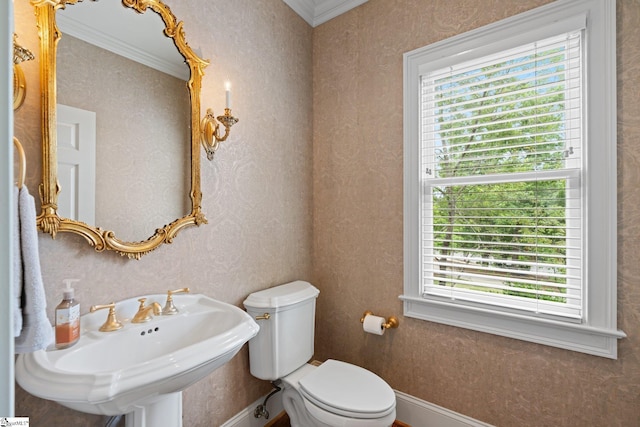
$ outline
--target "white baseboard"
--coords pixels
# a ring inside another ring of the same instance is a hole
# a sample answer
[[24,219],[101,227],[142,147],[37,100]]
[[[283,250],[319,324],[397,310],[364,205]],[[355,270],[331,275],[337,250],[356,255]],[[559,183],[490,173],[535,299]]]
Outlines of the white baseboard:
[[[414,427],[494,427],[490,425],[412,396],[402,392],[396,391],[396,419]],[[269,399],[267,406],[270,415],[270,419],[254,418],[254,411],[257,406],[263,403],[266,396],[259,399],[226,422],[220,427],[262,427],[266,424],[283,410],[282,404],[281,393],[277,393]]]
[[398,391],[395,391],[396,395],[396,418],[412,427],[494,427],[490,425],[458,413]]

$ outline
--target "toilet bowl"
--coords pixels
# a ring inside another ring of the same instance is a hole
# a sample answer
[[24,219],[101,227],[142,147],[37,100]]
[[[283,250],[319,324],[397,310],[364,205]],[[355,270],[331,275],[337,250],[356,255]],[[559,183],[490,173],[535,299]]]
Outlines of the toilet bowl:
[[282,379],[284,387],[283,398],[283,405],[291,420],[292,427],[302,426],[319,427],[390,427],[395,419],[395,395],[390,386],[379,377],[366,369],[347,363],[330,359],[318,367],[307,364]]
[[297,281],[250,294],[244,302],[245,309],[259,322],[260,332],[249,342],[250,368],[252,375],[258,378],[272,381],[281,380],[283,387],[283,406],[289,416],[292,427],[391,427],[395,419],[395,394],[390,386],[379,376],[361,367],[340,361],[330,359],[318,366],[307,364],[314,352],[315,304],[319,291],[307,282]]

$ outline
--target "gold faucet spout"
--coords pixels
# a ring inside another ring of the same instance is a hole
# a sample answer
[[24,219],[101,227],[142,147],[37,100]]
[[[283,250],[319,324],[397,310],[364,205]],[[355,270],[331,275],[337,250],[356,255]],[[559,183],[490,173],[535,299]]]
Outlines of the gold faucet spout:
[[155,315],[160,315],[161,311],[161,307],[159,303],[154,302],[147,306],[145,304],[146,298],[139,298],[140,305],[138,311],[134,316],[131,323],[142,323],[150,321],[152,319],[151,312]]

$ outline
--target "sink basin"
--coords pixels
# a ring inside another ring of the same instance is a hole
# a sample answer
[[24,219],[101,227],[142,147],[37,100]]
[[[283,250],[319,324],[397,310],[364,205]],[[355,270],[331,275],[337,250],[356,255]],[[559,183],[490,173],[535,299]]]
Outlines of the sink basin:
[[[155,425],[149,421],[157,418],[166,424],[167,416],[179,418],[181,423],[181,391],[229,361],[245,343],[257,334],[259,327],[249,315],[238,307],[198,294],[173,295],[174,304],[179,310],[178,314],[155,316],[150,322],[134,324],[130,321],[140,305],[137,297],[116,303],[117,318],[125,325],[121,330],[101,333],[98,329],[106,319],[107,311],[103,310],[83,315],[81,321],[81,337],[75,346],[60,351],[54,347],[18,356],[15,369],[16,379],[20,386],[33,395],[54,401],[78,411],[102,415],[139,414],[127,418],[127,426]],[[164,306],[166,294],[146,296],[146,305],[156,302]],[[156,417],[150,412],[178,404],[180,407],[171,409],[172,414],[160,413]],[[139,418],[142,422],[132,421],[128,418]]]

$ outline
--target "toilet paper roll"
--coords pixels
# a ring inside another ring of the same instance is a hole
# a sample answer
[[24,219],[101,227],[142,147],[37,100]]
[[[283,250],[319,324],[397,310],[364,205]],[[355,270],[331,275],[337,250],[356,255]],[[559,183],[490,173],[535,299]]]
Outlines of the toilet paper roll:
[[383,324],[385,323],[386,319],[382,317],[372,315],[368,315],[364,317],[363,328],[365,332],[377,335],[383,335],[385,331]]

